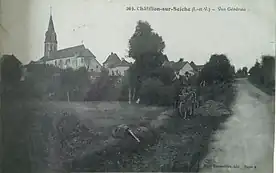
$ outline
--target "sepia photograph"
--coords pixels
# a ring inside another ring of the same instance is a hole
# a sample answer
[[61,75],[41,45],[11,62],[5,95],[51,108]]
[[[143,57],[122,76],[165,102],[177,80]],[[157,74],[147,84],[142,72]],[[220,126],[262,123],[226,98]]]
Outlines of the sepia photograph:
[[232,173],[273,173],[275,124],[275,68],[276,46],[276,2],[272,0],[134,0],[0,0],[0,173],[81,173],[104,172],[155,172]]

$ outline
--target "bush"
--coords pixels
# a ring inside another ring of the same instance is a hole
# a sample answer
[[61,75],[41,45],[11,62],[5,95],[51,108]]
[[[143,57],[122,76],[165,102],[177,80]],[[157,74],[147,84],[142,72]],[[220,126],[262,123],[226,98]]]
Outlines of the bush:
[[55,100],[67,100],[67,92],[69,92],[70,100],[73,101],[83,101],[86,94],[90,85],[89,73],[85,67],[81,68],[77,70],[69,69],[62,70],[58,68],[51,65],[41,64],[30,64],[26,66],[28,75],[25,80],[26,83],[33,84],[31,87],[35,94],[35,95],[39,95],[40,98]]
[[164,66],[156,68],[152,73],[151,76],[152,77],[159,79],[164,85],[171,85],[173,80],[175,76],[174,71],[172,68],[168,67],[162,67]]
[[159,97],[158,104],[160,106],[169,106],[173,105],[173,104],[175,100],[174,93],[175,95],[175,90],[174,86],[164,86],[160,87],[159,93]]
[[158,103],[159,95],[160,91],[159,91],[162,86],[164,85],[161,81],[157,79],[152,79],[150,78],[142,82],[142,85],[139,93],[141,101],[141,103],[148,104],[156,104]]
[[120,98],[120,87],[117,86],[121,84],[118,84],[120,77],[116,76],[109,76],[107,72],[105,71],[103,71],[100,76],[100,77],[96,79],[96,80],[90,87],[85,99],[87,101],[98,101],[109,100],[107,101],[114,100],[119,100]]
[[153,78],[149,78],[142,82],[142,86],[140,92],[139,91],[141,102],[141,103],[151,105],[168,106],[173,104],[174,99],[175,89],[173,85],[167,86],[162,83],[159,79]]
[[122,80],[122,86],[120,95],[119,100],[122,101],[128,101],[129,97],[129,86],[130,88],[128,76],[127,75],[123,77]]
[[199,74],[199,83],[203,81],[207,82],[207,84],[212,84],[216,82],[228,82],[233,80],[234,78],[235,73],[235,69],[233,65],[231,65],[229,59],[224,55],[218,55],[214,54],[216,55],[212,55],[208,62],[205,64],[202,70]]

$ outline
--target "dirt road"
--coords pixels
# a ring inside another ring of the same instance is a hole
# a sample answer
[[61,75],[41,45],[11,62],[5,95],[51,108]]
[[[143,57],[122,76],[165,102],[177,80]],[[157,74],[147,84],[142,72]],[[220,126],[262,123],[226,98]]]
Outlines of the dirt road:
[[[211,144],[210,145],[209,153],[202,163],[200,172],[204,173],[211,172],[216,173],[233,172],[237,173],[241,172],[244,173],[248,172],[253,173],[257,173],[264,172],[269,173],[273,172],[273,157],[274,135],[274,123],[275,119],[274,114],[274,97],[269,96],[258,89],[251,84],[245,79],[239,79],[237,83],[238,92],[236,100],[233,105],[232,109],[234,113],[232,117],[227,120],[224,125],[224,130],[217,131],[215,135],[216,141]],[[204,162],[211,161],[212,163],[204,166]]]

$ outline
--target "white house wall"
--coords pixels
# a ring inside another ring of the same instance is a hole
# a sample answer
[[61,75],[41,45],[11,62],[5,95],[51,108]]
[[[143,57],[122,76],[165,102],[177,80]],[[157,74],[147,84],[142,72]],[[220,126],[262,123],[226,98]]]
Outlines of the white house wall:
[[183,68],[179,71],[179,75],[180,75],[184,76],[186,72],[188,72],[192,75],[194,75],[194,70],[189,63],[186,63]]
[[91,57],[89,68],[90,69],[96,72],[100,72],[101,70],[101,64],[99,62],[98,63],[96,59],[92,58]]
[[109,74],[110,76],[114,75],[117,76],[118,74],[124,76],[126,71],[126,69],[127,71],[129,67],[127,67],[121,66],[123,67],[118,67],[110,68],[109,70]]
[[71,68],[73,68],[75,70],[80,68],[81,67],[89,67],[89,69],[98,72],[100,72],[101,68],[101,66],[94,58],[90,58],[90,65],[89,63],[87,64],[84,57],[67,57],[69,58],[65,58],[52,60],[47,61],[46,64],[53,65],[58,67],[62,69]]

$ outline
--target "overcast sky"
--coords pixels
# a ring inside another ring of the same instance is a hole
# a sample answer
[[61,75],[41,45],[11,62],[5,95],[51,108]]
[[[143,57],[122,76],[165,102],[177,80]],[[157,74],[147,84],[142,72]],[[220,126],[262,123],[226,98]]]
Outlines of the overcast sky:
[[[176,61],[180,58],[184,58],[184,60],[193,61],[197,64],[204,64],[209,58],[212,53],[223,53],[227,55],[233,64],[238,68],[242,66],[252,66],[257,58],[264,54],[274,55],[275,53],[275,24],[275,16],[276,16],[274,0],[173,0],[173,2],[168,0],[101,0],[23,0],[2,0],[2,23],[7,31],[3,45],[4,49],[4,53],[13,53],[24,63],[38,59],[43,56],[44,40],[45,31],[47,30],[51,5],[54,23],[58,38],[58,49],[62,49],[68,47],[78,45],[82,43],[94,53],[98,60],[101,64],[111,52],[115,52],[121,57],[126,57],[128,48],[128,40],[133,33],[138,20],[144,20],[149,22],[154,30],[163,37],[166,45],[165,52],[170,60]],[[155,12],[151,11],[143,12],[134,12],[126,11],[126,6],[181,7],[208,7],[216,9],[220,6],[225,7],[235,7],[246,8],[246,12],[161,12]]]

